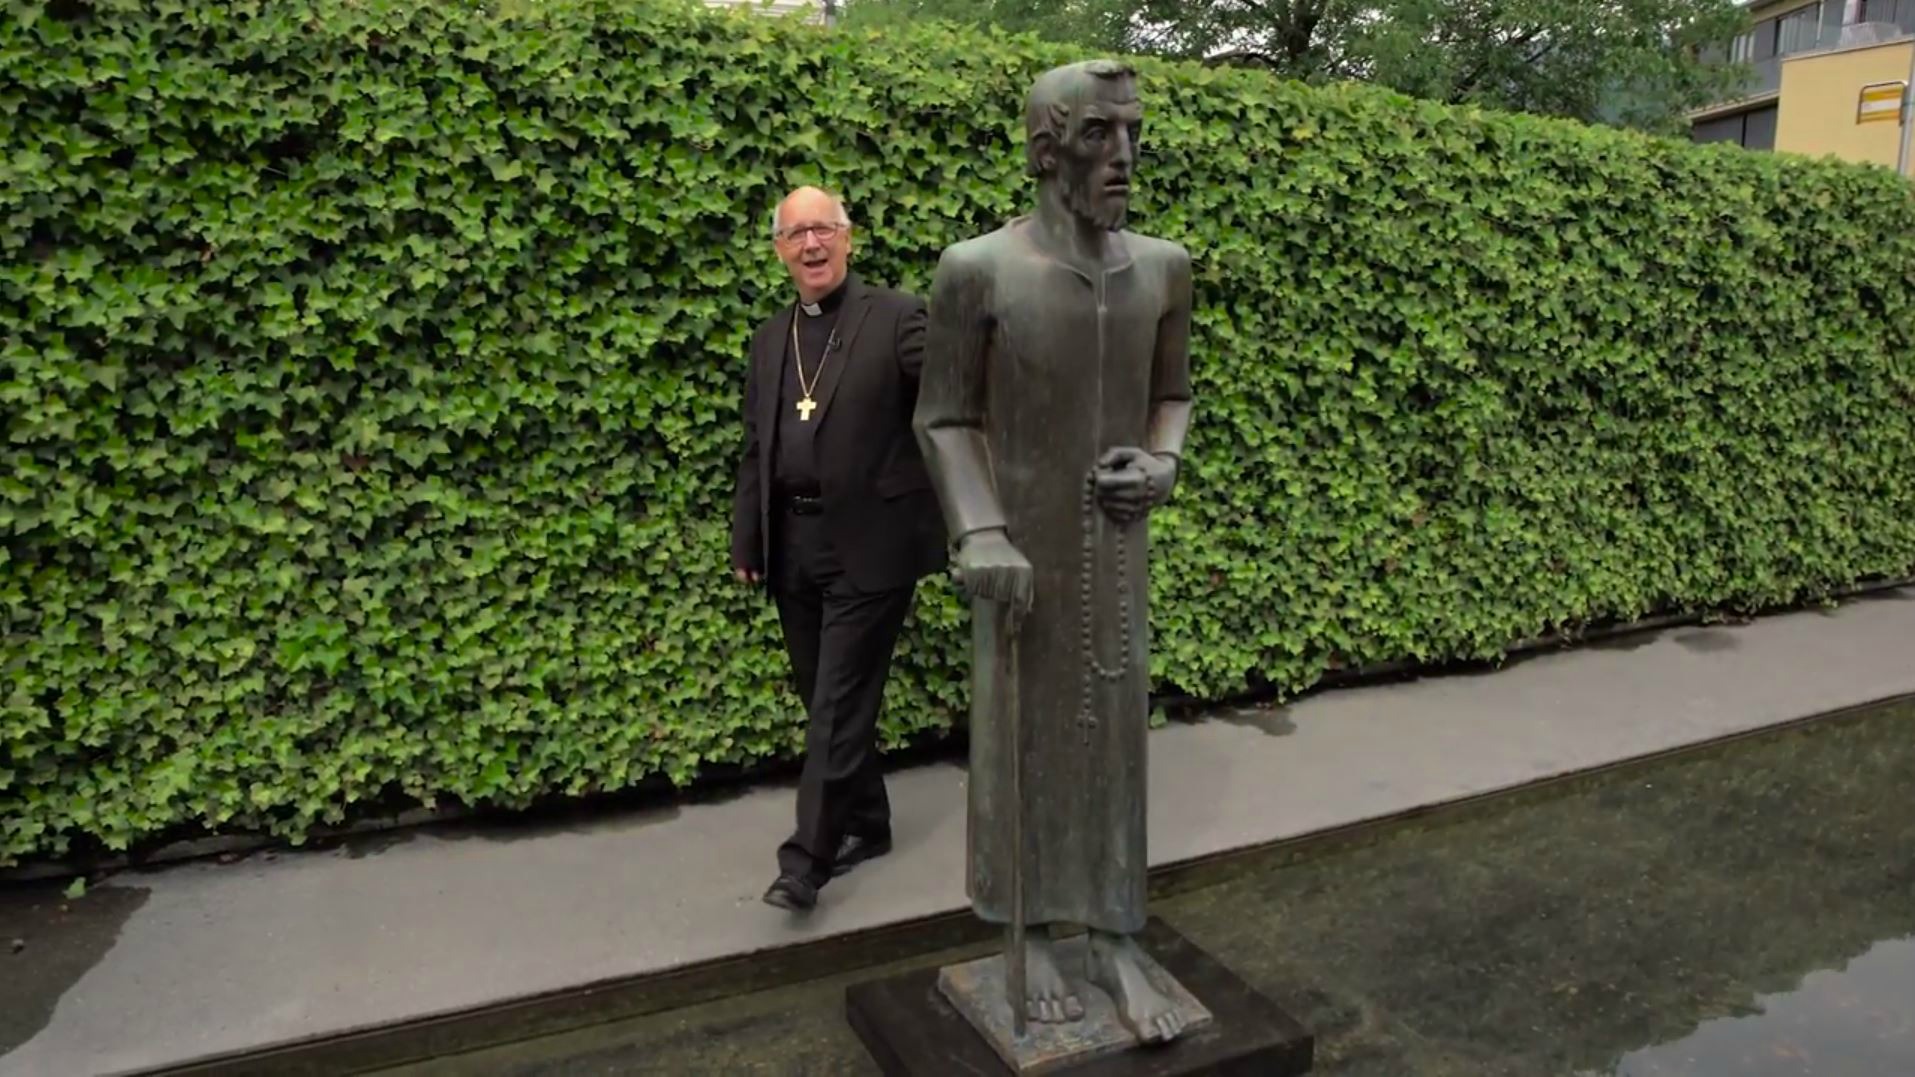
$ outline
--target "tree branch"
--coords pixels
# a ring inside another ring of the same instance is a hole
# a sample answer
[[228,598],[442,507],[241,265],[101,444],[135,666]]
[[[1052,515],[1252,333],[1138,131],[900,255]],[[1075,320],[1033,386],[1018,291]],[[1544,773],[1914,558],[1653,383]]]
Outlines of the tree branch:
[[[1449,101],[1459,102],[1488,72],[1491,62],[1486,58],[1479,61],[1469,72],[1454,83],[1451,89]],[[1501,43],[1500,48],[1520,48],[1542,34],[1546,28],[1538,26]],[[1533,66],[1534,61],[1549,51],[1550,45],[1534,56],[1525,58],[1524,65]]]

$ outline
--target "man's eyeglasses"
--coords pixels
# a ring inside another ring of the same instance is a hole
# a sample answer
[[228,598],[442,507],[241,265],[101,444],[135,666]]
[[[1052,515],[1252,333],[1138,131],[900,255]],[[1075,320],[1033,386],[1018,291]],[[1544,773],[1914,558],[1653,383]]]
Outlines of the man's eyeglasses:
[[820,223],[822,224],[797,225],[777,230],[774,234],[775,241],[785,244],[795,244],[803,241],[807,233],[814,235],[822,242],[829,242],[845,230],[846,226],[839,223]]

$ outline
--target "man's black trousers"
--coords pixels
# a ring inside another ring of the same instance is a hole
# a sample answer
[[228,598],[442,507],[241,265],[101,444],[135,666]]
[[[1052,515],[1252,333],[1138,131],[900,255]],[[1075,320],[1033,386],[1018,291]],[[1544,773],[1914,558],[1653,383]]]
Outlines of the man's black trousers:
[[849,833],[877,841],[890,838],[890,811],[876,746],[876,729],[893,649],[913,599],[914,587],[865,594],[851,589],[815,502],[784,500],[774,517],[777,529],[772,582],[785,642],[808,717],[805,754],[796,804],[796,831],[778,850],[779,871],[821,886],[828,881],[837,844]]

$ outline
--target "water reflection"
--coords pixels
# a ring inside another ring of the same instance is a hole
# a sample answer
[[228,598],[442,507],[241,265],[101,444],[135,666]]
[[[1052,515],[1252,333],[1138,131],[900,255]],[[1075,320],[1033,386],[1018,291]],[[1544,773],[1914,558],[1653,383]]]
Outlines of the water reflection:
[[[1318,1036],[1316,1073],[1328,1077],[1908,1077],[1915,1068],[1915,904],[1915,706],[1805,727],[1380,830],[1360,840],[1261,857],[1225,878],[1210,877],[1153,901],[1153,911],[1311,1026]],[[412,1074],[875,1073],[843,1017],[843,984],[882,973],[870,970],[407,1067]],[[951,954],[910,958],[910,965],[941,965]]]
[[1755,1015],[1709,1020],[1680,1041],[1627,1053],[1613,1070],[1615,1077],[1700,1077],[1731,1073],[1743,1077],[1876,1077],[1915,1074],[1915,936],[1881,942],[1842,969],[1811,972],[1794,991],[1760,997]]
[[1872,1062],[1910,1059],[1915,1037],[1903,1015],[1915,1012],[1915,969],[1904,946],[1915,930],[1915,817],[1906,792],[1915,786],[1915,708],[1897,707],[1486,804],[1438,823],[1398,827],[1359,847],[1325,851],[1173,898],[1161,907],[1166,918],[1319,1031],[1319,1073],[1355,1077],[1607,1075],[1915,1074],[1915,1065]]

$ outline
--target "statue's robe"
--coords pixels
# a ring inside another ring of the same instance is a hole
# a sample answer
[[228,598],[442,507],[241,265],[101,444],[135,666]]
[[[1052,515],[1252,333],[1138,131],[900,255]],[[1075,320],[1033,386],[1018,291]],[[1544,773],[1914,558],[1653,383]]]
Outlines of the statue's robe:
[[[916,424],[952,537],[999,526],[1034,567],[1034,604],[1016,637],[1025,840],[1025,923],[1072,923],[1124,934],[1143,929],[1146,912],[1146,741],[1149,709],[1146,523],[1121,528],[1085,497],[1088,478],[1099,456],[1116,445],[1181,452],[1182,421],[1170,421],[1172,445],[1162,445],[1158,411],[1167,402],[1188,402],[1189,257],[1178,244],[1118,232],[1102,277],[1088,274],[1038,248],[1031,218],[1021,218],[990,234],[953,245],[943,254],[934,282]],[[1001,606],[979,601],[973,608],[967,891],[977,916],[1005,924],[1011,908],[1013,782],[1010,701],[1011,642]],[[1086,600],[1093,656],[1083,653]],[[1087,550],[1095,560],[1088,591],[1083,577]],[[1092,671],[1095,664],[1122,672],[1111,679]],[[1120,573],[1119,530],[1127,547]]]

